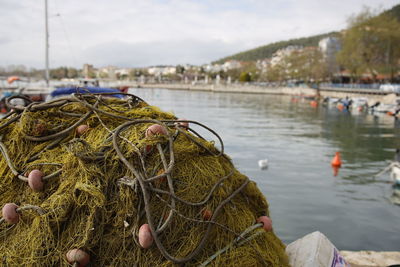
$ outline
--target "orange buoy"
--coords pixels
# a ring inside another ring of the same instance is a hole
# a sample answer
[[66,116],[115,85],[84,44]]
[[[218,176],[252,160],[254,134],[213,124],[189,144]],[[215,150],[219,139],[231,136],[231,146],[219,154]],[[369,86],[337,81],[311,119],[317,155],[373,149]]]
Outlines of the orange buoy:
[[47,128],[46,124],[42,123],[37,123],[34,127],[32,132],[36,135],[38,136],[42,136],[47,130]]
[[89,126],[87,125],[82,124],[84,125],[79,125],[76,129],[76,131],[78,136],[82,136],[83,134],[89,130]]
[[7,81],[10,85],[11,84],[15,81],[17,81],[21,79],[17,76],[11,76],[9,77],[8,77]]
[[340,103],[337,105],[338,110],[343,111],[344,107],[344,105]]
[[206,221],[210,220],[211,219],[213,214],[212,215],[212,211],[206,208],[203,208],[201,212],[203,220]]
[[[155,179],[155,184],[158,188],[159,187],[166,182],[167,179],[166,176],[162,176],[164,177],[158,178],[156,181]],[[161,175],[165,173],[165,170],[161,168],[157,173],[156,175],[159,176],[157,175]]]
[[31,171],[28,176],[28,183],[29,187],[31,187],[33,191],[38,192],[43,190],[44,184],[43,180],[42,179],[44,175],[40,170],[35,169]]
[[88,265],[90,261],[90,255],[86,252],[80,249],[72,249],[67,252],[66,257],[67,261],[71,264],[77,263],[77,266],[82,267]]
[[178,119],[178,122],[175,122],[175,125],[179,127],[183,128],[187,130],[189,127],[189,121],[188,123],[186,119]]
[[268,232],[272,230],[272,220],[267,216],[263,216],[259,217],[257,220],[256,219],[257,223],[262,223],[263,225],[263,229]]
[[150,137],[156,135],[167,135],[168,133],[167,129],[163,126],[158,124],[154,124],[150,126],[149,126],[146,131],[145,134],[146,137]]
[[331,165],[334,167],[341,167],[341,162],[340,153],[338,152],[337,151],[334,157],[331,162]]
[[19,222],[19,217],[20,217],[17,211],[18,206],[14,203],[7,203],[3,206],[2,211],[2,216],[5,221],[11,224],[15,224]]
[[[168,130],[163,126],[158,124],[153,124],[146,129],[145,136],[147,138],[149,138],[156,135],[166,135],[168,134]],[[145,153],[149,154],[153,149],[153,146],[151,145],[146,145],[144,149],[145,149]]]
[[310,103],[311,106],[314,107],[318,107],[318,102],[316,100],[312,100]]
[[154,239],[153,238],[151,232],[151,230],[148,224],[143,224],[139,229],[138,237],[140,246],[143,248],[147,249],[148,248],[152,245]]
[[151,145],[145,145],[144,150],[146,154],[148,154],[152,152],[153,148],[153,146]]

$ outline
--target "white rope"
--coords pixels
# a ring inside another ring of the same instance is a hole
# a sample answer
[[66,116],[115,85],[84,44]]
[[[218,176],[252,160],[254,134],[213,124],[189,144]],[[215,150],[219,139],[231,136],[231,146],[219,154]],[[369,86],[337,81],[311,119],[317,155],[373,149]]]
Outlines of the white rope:
[[400,166],[399,162],[395,161],[397,162],[392,162],[386,167],[381,171],[378,174],[374,175],[374,178],[378,177],[383,174],[389,171],[389,169],[390,171],[392,167],[398,165],[396,166]]

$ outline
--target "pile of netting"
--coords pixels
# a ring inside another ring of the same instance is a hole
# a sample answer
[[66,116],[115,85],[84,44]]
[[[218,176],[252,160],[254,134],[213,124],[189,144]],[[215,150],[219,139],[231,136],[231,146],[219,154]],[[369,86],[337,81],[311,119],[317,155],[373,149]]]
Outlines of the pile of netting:
[[[10,105],[10,98],[6,102],[12,111],[0,120],[0,148],[2,155],[0,162],[0,204],[3,208],[0,223],[0,266],[171,266],[183,264],[190,266],[287,266],[287,260],[282,243],[268,226],[268,204],[254,182],[236,170],[228,156],[224,154],[222,140],[213,130],[195,121],[179,120],[172,114],[164,112],[133,95],[123,93],[124,99],[112,98],[105,94],[75,94],[44,103],[32,102],[25,107]],[[205,129],[215,136],[214,141],[207,141],[198,132]]]

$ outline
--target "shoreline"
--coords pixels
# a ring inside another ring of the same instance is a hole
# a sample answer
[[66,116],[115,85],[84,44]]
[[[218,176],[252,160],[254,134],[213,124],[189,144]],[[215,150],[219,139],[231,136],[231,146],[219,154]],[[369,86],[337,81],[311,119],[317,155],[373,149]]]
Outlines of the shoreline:
[[383,90],[367,89],[341,88],[324,87],[317,89],[302,87],[270,87],[241,84],[217,85],[219,84],[180,84],[176,83],[170,84],[158,83],[160,84],[141,84],[131,85],[130,88],[140,88],[165,89],[172,90],[195,91],[202,91],[224,93],[256,94],[284,95],[295,96],[316,97],[318,96],[322,98],[329,97],[337,98],[356,97],[365,97],[377,101],[383,101],[386,96],[394,93],[381,91]]
[[[130,81],[114,81],[103,84],[103,87],[110,87],[114,88],[127,87],[134,89],[141,88],[166,89],[171,90],[194,91],[199,91],[225,93],[253,94],[276,95],[287,95],[292,96],[324,98],[328,97],[335,98],[358,98],[363,97],[368,98],[376,102],[378,101],[382,102],[387,95],[395,94],[396,93],[373,89],[347,88],[340,88],[326,87],[322,86],[318,89],[306,87],[291,87],[279,86],[275,87],[247,84],[240,84],[236,83],[226,84],[222,84],[188,83],[141,83]],[[25,86],[23,92],[28,95],[48,94],[55,88],[51,87],[30,86]],[[9,90],[13,91],[19,89],[18,87],[6,86],[7,87],[2,86],[0,90]]]

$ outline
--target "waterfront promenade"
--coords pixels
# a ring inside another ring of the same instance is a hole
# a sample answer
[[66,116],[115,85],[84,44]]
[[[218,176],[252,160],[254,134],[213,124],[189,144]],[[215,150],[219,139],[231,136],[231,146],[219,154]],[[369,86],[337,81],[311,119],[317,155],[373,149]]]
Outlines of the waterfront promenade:
[[271,87],[247,84],[194,84],[172,83],[160,83],[158,84],[132,84],[131,87],[138,88],[160,88],[174,90],[205,91],[213,92],[232,93],[255,94],[291,95],[296,96],[318,96],[322,98],[328,97],[343,98],[365,97],[375,101],[384,101],[385,96],[392,93],[376,89],[350,88],[345,88],[323,87],[317,89],[305,87],[287,87],[283,86]]
[[[140,83],[133,81],[112,81],[104,82],[104,81],[100,83],[104,87],[108,87],[119,88],[123,87],[138,88],[156,88],[173,90],[196,91],[202,91],[226,93],[255,94],[286,95],[305,97],[311,97],[324,98],[328,97],[335,98],[358,98],[363,97],[368,98],[368,103],[373,103],[378,102],[385,103],[385,96],[394,93],[382,91],[378,89],[342,87],[337,87],[321,86],[317,89],[313,88],[297,86],[292,87],[284,86],[270,86],[251,84],[244,84],[236,83],[226,84],[210,83],[211,84],[200,83]],[[22,91],[23,94],[30,95],[47,95],[54,89],[51,87],[49,88],[38,85],[33,85],[27,84]],[[18,91],[20,88],[13,86],[0,87],[0,91]],[[51,85],[59,86],[63,85],[59,82],[51,81]]]

